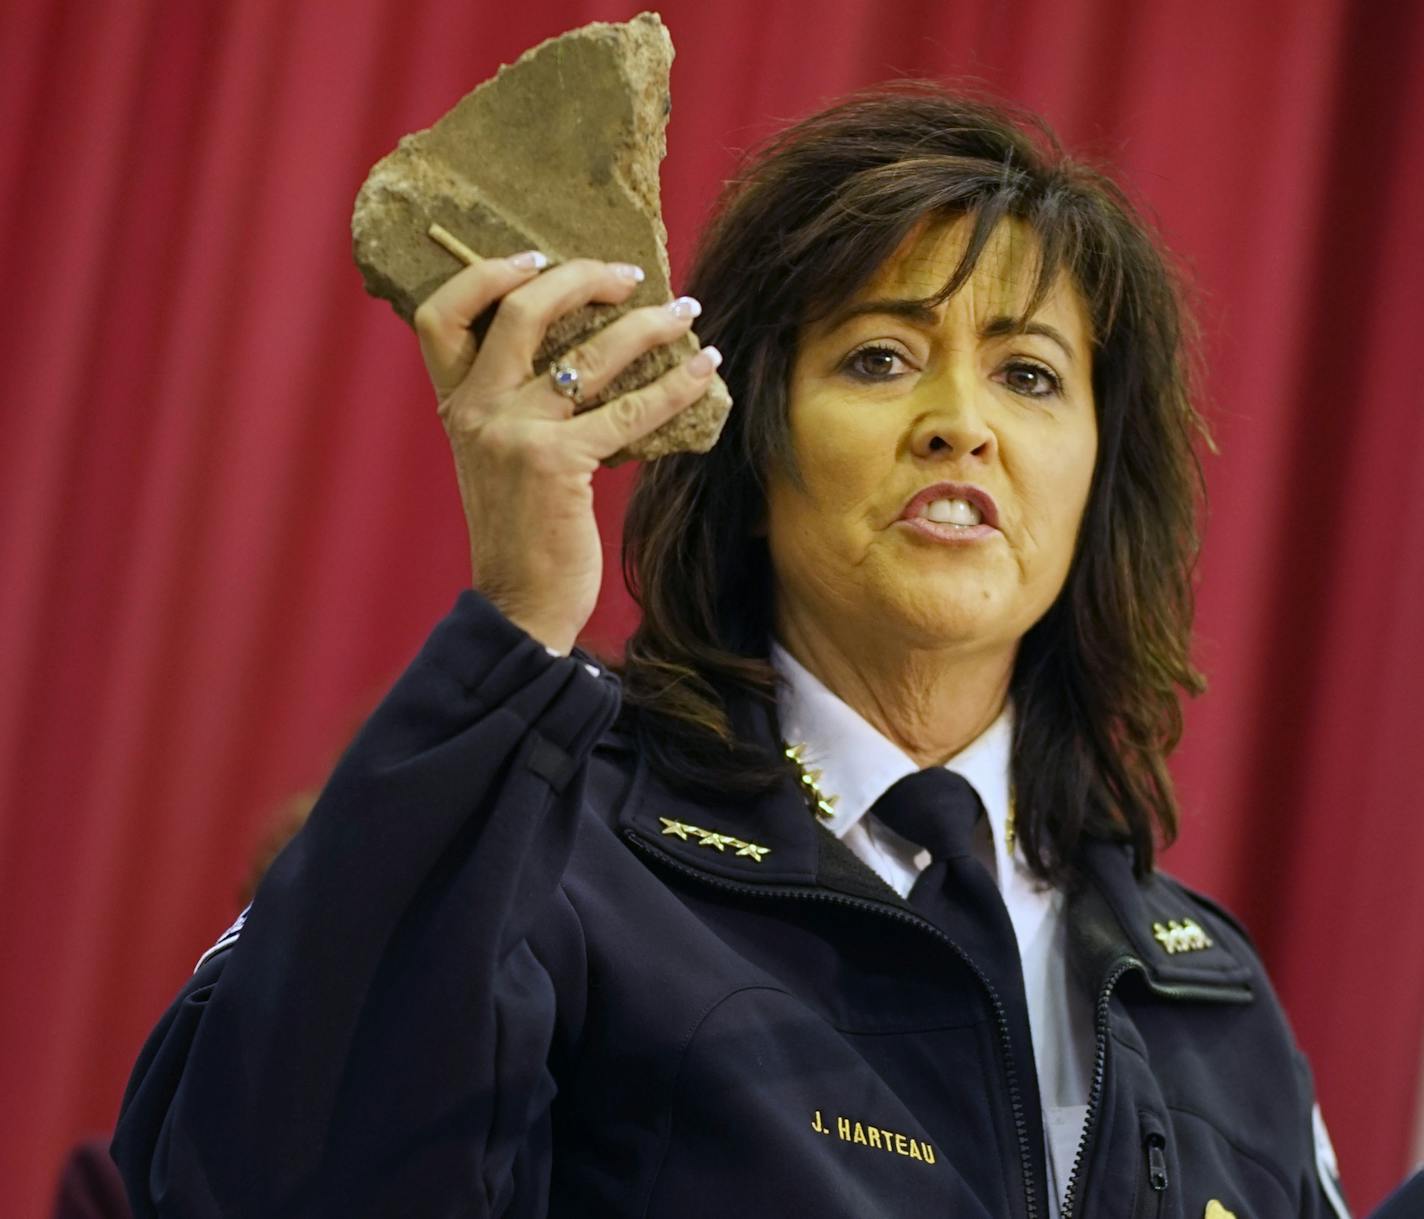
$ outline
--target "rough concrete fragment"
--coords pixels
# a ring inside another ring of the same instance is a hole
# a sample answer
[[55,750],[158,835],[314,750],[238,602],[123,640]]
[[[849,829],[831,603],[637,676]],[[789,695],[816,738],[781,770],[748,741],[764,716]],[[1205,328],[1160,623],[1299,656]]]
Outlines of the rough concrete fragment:
[[[644,267],[648,277],[625,305],[585,307],[553,323],[534,362],[535,375],[628,309],[671,299],[669,271],[659,197],[659,167],[664,151],[672,41],[657,15],[645,12],[628,23],[594,23],[536,46],[467,95],[429,129],[403,137],[395,150],[376,164],[358,194],[352,220],[353,246],[368,292],[389,301],[408,323],[419,303],[461,266],[457,259],[426,236],[433,221],[485,258],[538,248],[557,261],[583,257],[632,262]],[[608,464],[683,450],[705,452],[716,441],[731,404],[725,385],[717,377],[707,395],[661,428],[609,459]],[[698,350],[692,335],[635,360],[599,397],[585,399],[583,410],[648,383]]]

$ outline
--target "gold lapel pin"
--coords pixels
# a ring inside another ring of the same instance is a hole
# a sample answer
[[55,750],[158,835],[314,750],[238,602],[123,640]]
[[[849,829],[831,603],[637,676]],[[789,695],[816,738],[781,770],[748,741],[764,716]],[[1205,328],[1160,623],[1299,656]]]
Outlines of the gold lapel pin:
[[839,796],[826,794],[820,786],[822,771],[808,769],[805,759],[806,747],[803,743],[784,747],[784,755],[796,765],[808,804],[812,811],[819,819],[830,820],[833,816]]
[[1236,1219],[1235,1215],[1216,1199],[1212,1199],[1207,1202],[1203,1219]]
[[1159,921],[1153,923],[1152,928],[1154,937],[1169,955],[1187,952],[1201,951],[1213,947],[1213,942],[1193,919],[1187,918],[1180,920],[1169,920],[1165,923]]
[[658,817],[663,826],[662,835],[676,837],[686,841],[696,840],[699,845],[716,849],[719,853],[725,853],[727,847],[734,847],[736,856],[749,858],[759,863],[771,852],[770,848],[758,844],[747,842],[733,836],[709,830],[678,820],[665,817]]

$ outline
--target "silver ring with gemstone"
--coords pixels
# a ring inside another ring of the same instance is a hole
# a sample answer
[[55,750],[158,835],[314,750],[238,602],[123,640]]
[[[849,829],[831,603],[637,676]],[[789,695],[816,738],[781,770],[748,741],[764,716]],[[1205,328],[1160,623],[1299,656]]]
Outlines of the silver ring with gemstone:
[[561,360],[555,360],[549,365],[548,374],[552,385],[555,391],[577,405],[581,404],[582,394],[579,372],[575,367]]

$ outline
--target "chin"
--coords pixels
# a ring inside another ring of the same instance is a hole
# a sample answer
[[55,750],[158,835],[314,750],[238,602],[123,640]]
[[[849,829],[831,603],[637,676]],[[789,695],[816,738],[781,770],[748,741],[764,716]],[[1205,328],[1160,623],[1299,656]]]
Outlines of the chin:
[[866,628],[878,637],[896,637],[907,647],[928,648],[964,645],[1000,646],[1016,638],[1006,622],[1007,616],[996,598],[986,591],[957,589],[948,595],[897,599],[880,605]]

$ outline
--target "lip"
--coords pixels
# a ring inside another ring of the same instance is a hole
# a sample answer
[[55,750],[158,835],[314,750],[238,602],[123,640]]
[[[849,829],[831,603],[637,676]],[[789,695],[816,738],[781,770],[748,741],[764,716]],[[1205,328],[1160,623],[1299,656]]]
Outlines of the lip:
[[[929,526],[938,537],[944,529],[953,529],[958,537],[971,538],[999,531],[999,517],[996,503],[988,492],[974,485],[943,482],[924,488],[908,501],[898,519],[919,526]],[[921,512],[927,504],[937,499],[965,499],[977,507],[983,519],[979,525],[969,527],[940,525],[921,516]]]

